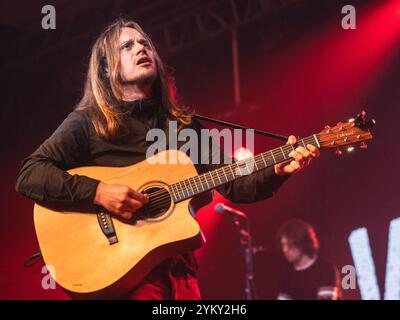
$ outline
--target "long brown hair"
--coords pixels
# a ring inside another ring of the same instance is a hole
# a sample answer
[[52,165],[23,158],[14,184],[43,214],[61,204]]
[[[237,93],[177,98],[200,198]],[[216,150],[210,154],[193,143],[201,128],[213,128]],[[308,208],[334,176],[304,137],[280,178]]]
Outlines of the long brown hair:
[[314,228],[308,223],[302,220],[298,219],[291,219],[282,225],[279,229],[277,233],[277,242],[280,247],[280,242],[283,236],[287,237],[292,244],[299,249],[305,254],[311,258],[318,252],[319,248],[319,242]]
[[103,138],[107,140],[111,140],[122,136],[128,133],[126,125],[124,121],[124,113],[117,107],[123,103],[122,96],[120,69],[120,55],[118,42],[121,30],[124,27],[134,28],[147,39],[154,54],[157,70],[157,77],[153,84],[153,97],[158,100],[169,118],[173,118],[177,120],[180,125],[188,125],[191,121],[191,113],[185,108],[177,104],[176,90],[172,76],[166,72],[166,69],[151,40],[136,22],[119,18],[107,27],[98,38],[92,48],[83,97],[76,106],[76,110],[89,109],[91,120],[97,133]]

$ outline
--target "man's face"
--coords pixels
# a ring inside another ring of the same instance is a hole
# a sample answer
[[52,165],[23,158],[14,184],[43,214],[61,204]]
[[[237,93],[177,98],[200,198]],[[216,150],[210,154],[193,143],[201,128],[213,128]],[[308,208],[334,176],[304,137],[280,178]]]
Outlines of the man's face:
[[286,260],[290,263],[295,263],[295,262],[300,260],[303,255],[303,254],[286,236],[282,236],[281,241],[280,241],[282,253]]
[[157,76],[157,69],[154,54],[147,39],[135,29],[127,27],[122,27],[119,40],[119,46],[121,61],[121,78],[124,83],[129,83],[143,85],[153,83]]

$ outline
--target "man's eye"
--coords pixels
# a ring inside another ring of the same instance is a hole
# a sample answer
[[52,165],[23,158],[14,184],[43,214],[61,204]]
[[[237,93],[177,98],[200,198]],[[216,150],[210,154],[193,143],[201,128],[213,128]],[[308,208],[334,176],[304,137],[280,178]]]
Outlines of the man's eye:
[[133,44],[131,43],[133,42],[129,42],[125,44],[120,48],[125,49],[131,49]]

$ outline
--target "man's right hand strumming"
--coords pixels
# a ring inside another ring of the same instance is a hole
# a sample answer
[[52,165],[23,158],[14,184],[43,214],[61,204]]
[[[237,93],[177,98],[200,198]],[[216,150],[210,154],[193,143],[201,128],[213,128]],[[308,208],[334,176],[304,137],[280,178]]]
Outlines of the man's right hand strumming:
[[148,202],[148,196],[139,192],[134,190],[126,185],[114,184],[108,184],[100,181],[97,188],[96,193],[94,200],[94,205],[100,205],[111,213],[120,216],[125,219],[131,219],[133,212],[141,208],[144,204]]

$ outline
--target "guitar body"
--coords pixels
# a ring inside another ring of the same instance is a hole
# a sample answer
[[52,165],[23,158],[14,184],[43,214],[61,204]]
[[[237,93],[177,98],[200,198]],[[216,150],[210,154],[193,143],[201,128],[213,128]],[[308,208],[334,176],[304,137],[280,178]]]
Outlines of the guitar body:
[[[76,298],[98,298],[117,297],[135,286],[159,263],[172,256],[199,248],[202,244],[203,240],[199,225],[193,218],[189,211],[190,198],[177,203],[171,200],[162,214],[146,219],[138,219],[133,222],[122,221],[114,217],[112,219],[118,242],[111,244],[103,232],[95,213],[66,211],[58,211],[36,204],[34,210],[34,221],[41,252],[51,274],[59,285]],[[167,150],[148,159],[153,161],[164,157],[177,156],[181,159],[186,159],[187,164],[167,164],[150,164],[147,160],[128,167],[83,167],[70,170],[69,173],[87,176],[109,183],[125,184],[139,192],[151,188],[161,188],[168,190],[170,185],[180,180],[195,176],[197,172],[189,158],[183,153],[176,150]]]

